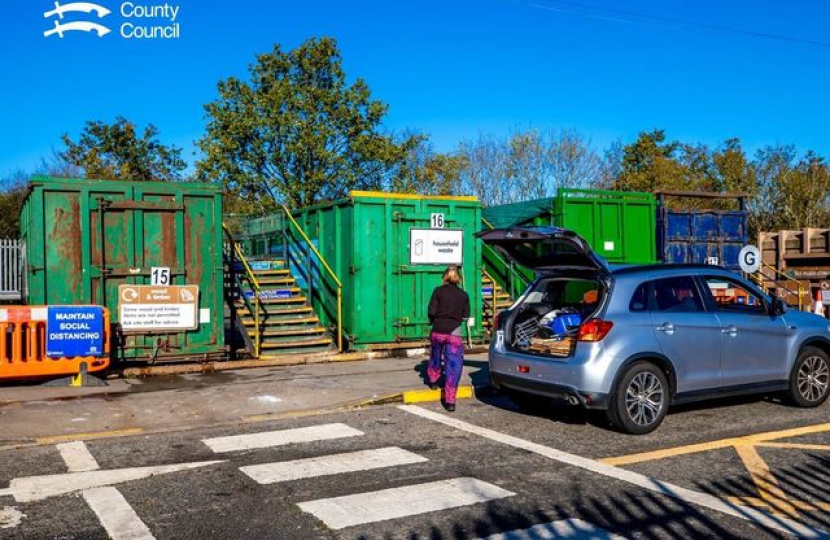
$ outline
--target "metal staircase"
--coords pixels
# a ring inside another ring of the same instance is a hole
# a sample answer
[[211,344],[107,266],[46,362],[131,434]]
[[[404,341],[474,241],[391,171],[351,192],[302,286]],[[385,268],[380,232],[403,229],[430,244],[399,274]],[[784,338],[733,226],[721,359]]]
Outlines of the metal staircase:
[[329,330],[323,326],[284,260],[248,261],[227,230],[225,251],[227,315],[236,334],[241,337],[240,347],[255,357],[260,358],[275,355],[326,352],[336,350]]
[[513,304],[514,300],[509,293],[505,291],[499,283],[491,277],[486,270],[482,267],[482,280],[483,326],[486,332],[491,335],[492,333],[496,314],[501,311],[508,308]]

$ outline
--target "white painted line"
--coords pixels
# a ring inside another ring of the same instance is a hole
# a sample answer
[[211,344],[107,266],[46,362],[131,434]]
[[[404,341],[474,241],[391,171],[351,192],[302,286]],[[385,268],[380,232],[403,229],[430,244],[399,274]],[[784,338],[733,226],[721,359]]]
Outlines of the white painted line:
[[359,431],[341,423],[328,424],[299,428],[234,436],[221,437],[202,440],[204,443],[217,453],[273,447],[297,443],[302,443],[364,435]]
[[627,540],[626,538],[612,533],[579,519],[569,519],[538,525],[525,529],[506,532],[489,536],[478,540]]
[[550,459],[635,485],[644,489],[671,497],[688,504],[694,504],[774,529],[805,538],[830,538],[826,532],[791,519],[773,516],[753,508],[737,506],[715,496],[685,488],[631,471],[602,463],[595,460],[572,454],[506,434],[478,426],[413,405],[402,405],[398,407],[407,412],[460,430],[487,438],[494,441],[541,455]]
[[139,517],[120,492],[114,487],[98,487],[100,488],[89,489],[82,492],[83,497],[96,515],[112,540],[154,540],[154,537],[148,527]]
[[304,511],[312,514],[333,529],[341,529],[347,527],[466,506],[515,495],[514,493],[476,479],[463,477],[453,479],[338,497],[300,503],[298,506]]
[[66,464],[69,472],[84,472],[97,470],[99,466],[96,460],[89,451],[86,445],[82,440],[58,445],[56,446]]
[[324,476],[377,469],[426,462],[426,458],[397,447],[386,447],[376,449],[330,455],[320,457],[242,467],[239,469],[244,473],[260,484],[268,484]]
[[167,465],[81,472],[73,472],[61,474],[16,478],[11,480],[8,494],[13,495],[18,502],[28,502],[42,500],[50,497],[67,494],[93,488],[108,486],[153,476],[197,468],[223,462],[221,461],[207,461],[201,462]]

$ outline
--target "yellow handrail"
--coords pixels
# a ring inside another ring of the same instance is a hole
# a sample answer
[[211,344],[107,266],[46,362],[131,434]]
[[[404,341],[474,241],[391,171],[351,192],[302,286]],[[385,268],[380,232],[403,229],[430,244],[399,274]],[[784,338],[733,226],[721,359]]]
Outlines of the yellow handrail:
[[254,302],[255,306],[254,313],[254,356],[259,359],[261,342],[260,333],[259,314],[261,305],[260,302],[260,296],[261,288],[244,254],[236,243],[230,230],[224,222],[222,226],[230,241],[233,249],[239,259],[243,264],[254,293]]
[[489,228],[491,229],[495,229],[495,228],[486,218],[482,217],[481,218],[482,222]]
[[288,208],[284,205],[282,205],[284,213],[313,252],[324,267],[337,286],[337,333],[338,351],[343,352],[342,335],[342,284],[328,264],[324,257],[319,252],[291,214]]
[[[779,276],[785,280],[795,282],[798,293],[798,304],[799,310],[803,310],[803,297],[805,293],[803,284],[798,280],[782,272],[773,266],[765,262],[761,262],[762,267],[771,271],[777,276]],[[763,281],[763,276],[759,276],[759,281]],[[789,292],[792,292],[785,287],[783,288]],[[776,279],[771,281],[777,281]]]

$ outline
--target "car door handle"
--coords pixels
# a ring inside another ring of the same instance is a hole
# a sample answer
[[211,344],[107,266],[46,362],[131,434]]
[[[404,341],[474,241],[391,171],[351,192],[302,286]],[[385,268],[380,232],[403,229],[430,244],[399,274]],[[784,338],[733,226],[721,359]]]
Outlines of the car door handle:
[[657,330],[665,333],[668,335],[672,335],[675,331],[675,328],[673,324],[669,323],[665,323],[661,326],[657,326]]
[[730,336],[731,337],[736,337],[738,333],[738,329],[734,326],[729,326],[729,327],[721,329],[722,333]]

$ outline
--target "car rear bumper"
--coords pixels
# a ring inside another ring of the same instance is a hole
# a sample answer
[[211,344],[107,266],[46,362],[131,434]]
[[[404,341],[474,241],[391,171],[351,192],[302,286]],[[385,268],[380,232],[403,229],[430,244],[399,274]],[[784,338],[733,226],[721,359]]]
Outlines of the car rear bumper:
[[609,394],[601,393],[580,391],[574,387],[564,384],[559,384],[498,373],[490,373],[491,383],[496,389],[520,391],[542,396],[567,400],[571,404],[577,403],[588,409],[599,409],[604,410],[608,408]]

